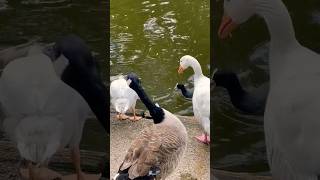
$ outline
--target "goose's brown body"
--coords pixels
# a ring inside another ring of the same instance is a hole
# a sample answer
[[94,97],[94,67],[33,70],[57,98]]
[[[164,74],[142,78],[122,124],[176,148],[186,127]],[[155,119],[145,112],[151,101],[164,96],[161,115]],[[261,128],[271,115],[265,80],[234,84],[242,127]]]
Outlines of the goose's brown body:
[[165,114],[165,118],[164,121],[158,124],[154,124],[153,126],[145,128],[140,134],[132,143],[126,155],[122,165],[120,167],[120,171],[128,169],[129,178],[132,179],[139,177],[147,176],[149,172],[152,167],[156,167],[160,169],[160,174],[156,175],[156,179],[164,179],[171,174],[178,164],[186,148],[187,144],[187,134],[186,130],[184,126],[179,119],[168,111],[164,110]]

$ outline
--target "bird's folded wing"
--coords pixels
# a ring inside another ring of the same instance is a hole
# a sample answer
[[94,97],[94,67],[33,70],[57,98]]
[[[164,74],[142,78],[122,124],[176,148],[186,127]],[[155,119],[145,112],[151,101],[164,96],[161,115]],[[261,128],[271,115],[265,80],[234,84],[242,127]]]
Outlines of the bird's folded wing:
[[171,132],[169,128],[163,127],[152,126],[152,127],[146,129],[142,131],[140,135],[135,139],[131,145],[130,149],[128,151],[124,161],[120,168],[121,172],[128,169],[129,177],[131,179],[148,175],[149,172],[152,167],[157,167],[165,161],[166,157],[172,155],[180,146],[181,140]]

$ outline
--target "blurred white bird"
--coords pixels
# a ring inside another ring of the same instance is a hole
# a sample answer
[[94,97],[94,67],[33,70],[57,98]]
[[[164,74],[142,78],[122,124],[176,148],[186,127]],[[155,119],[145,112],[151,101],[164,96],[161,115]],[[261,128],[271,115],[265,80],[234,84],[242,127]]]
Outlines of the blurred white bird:
[[[34,163],[38,166],[43,166],[47,164],[51,156],[56,153],[58,149],[68,146],[71,148],[72,158],[77,174],[79,180],[83,180],[84,176],[81,170],[80,163],[80,153],[79,146],[85,121],[91,112],[90,107],[80,94],[72,88],[59,79],[55,71],[52,62],[46,55],[39,53],[35,53],[23,58],[19,58],[10,62],[4,69],[0,79],[0,101],[2,109],[4,112],[3,127],[5,132],[9,135],[10,139],[16,143],[20,155],[27,160]],[[34,177],[33,171],[34,166],[29,162],[30,177]]]
[[[124,76],[123,77],[122,75],[118,77],[118,79],[112,81],[110,85],[110,90],[111,102],[115,109],[119,114],[120,115],[116,117],[121,120],[129,118],[130,120],[137,121],[141,119],[141,117],[137,116],[136,117],[136,112],[135,108],[136,102],[139,98],[136,92],[130,88],[127,81]],[[124,114],[130,109],[132,109],[133,113],[133,117],[129,117]]]

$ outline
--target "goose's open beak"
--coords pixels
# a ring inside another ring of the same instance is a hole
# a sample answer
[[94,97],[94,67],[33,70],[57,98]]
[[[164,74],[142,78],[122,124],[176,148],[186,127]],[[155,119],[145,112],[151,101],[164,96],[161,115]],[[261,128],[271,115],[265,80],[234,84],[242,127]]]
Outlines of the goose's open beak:
[[238,27],[238,24],[235,23],[232,19],[232,18],[226,15],[224,15],[222,19],[222,21],[219,28],[218,35],[220,39],[225,39],[229,37],[231,37],[231,33]]
[[185,69],[181,66],[179,66],[178,73],[181,74],[183,73]]

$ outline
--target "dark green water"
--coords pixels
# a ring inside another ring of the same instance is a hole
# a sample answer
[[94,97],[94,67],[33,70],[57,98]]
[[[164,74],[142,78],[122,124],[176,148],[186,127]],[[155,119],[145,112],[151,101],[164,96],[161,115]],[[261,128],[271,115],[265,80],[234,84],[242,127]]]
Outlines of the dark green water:
[[[223,90],[217,88],[213,94],[214,124],[213,129],[214,145],[211,150],[214,154],[213,159],[215,168],[219,168],[236,171],[255,172],[264,172],[269,170],[266,159],[262,117],[249,116],[245,116],[236,111],[230,103],[229,98]],[[268,81],[268,59],[267,55],[268,49],[265,45],[269,40],[269,35],[263,19],[255,17],[239,27],[239,29],[233,33],[233,37],[223,42],[217,38],[217,30],[222,13],[222,7],[223,1],[217,2],[217,9],[214,26],[214,40],[216,44],[215,55],[216,56],[215,63],[217,68],[231,70],[239,74],[242,83],[245,88],[250,89],[259,86]],[[297,39],[305,46],[320,53],[320,2],[316,0],[298,1],[292,1],[286,0],[284,1],[290,12],[296,32]]]
[[[110,33],[110,38],[111,76],[130,72],[134,72],[141,77],[143,87],[145,88],[149,96],[157,102],[163,107],[172,112],[183,115],[192,115],[192,103],[185,100],[173,90],[177,82],[186,83],[188,79],[194,72],[190,69],[182,75],[178,75],[177,71],[180,57],[187,54],[191,55],[197,58],[201,65],[205,75],[209,76],[209,69],[210,61],[209,57],[210,43],[210,26],[209,22],[210,16],[210,5],[208,0],[184,0],[166,1],[158,0],[138,1],[124,0],[120,1],[114,0],[110,0],[110,14],[111,18]],[[137,107],[145,108],[140,103]]]
[[[43,1],[41,0],[25,0],[21,1],[15,0],[10,0],[6,1],[0,1],[0,45],[1,49],[27,42],[36,37],[41,37],[41,42],[50,43],[56,40],[59,37],[71,33],[77,34],[84,39],[95,53],[100,61],[105,77],[107,71],[106,66],[108,62],[105,58],[106,56],[106,35],[107,31],[106,18],[106,1],[96,0],[87,1],[83,0],[76,1],[64,0]],[[106,148],[106,134],[96,119],[88,120],[85,128],[81,146],[84,149],[105,152]]]

